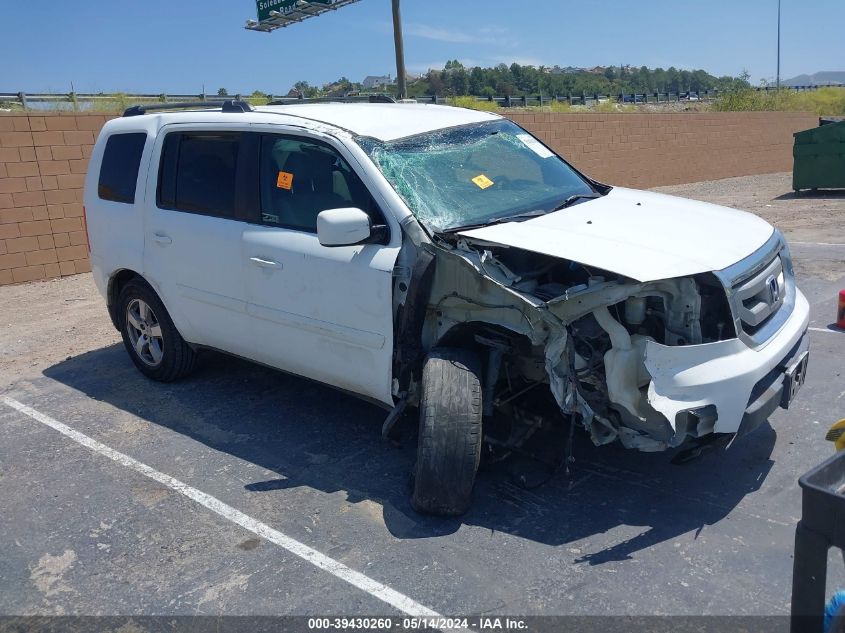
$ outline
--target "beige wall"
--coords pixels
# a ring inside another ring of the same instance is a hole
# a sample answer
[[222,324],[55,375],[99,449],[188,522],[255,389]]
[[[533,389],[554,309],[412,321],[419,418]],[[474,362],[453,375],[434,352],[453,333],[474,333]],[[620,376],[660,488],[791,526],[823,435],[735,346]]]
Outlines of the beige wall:
[[513,114],[509,117],[529,130],[586,174],[608,184],[641,188],[792,170],[793,132],[818,126],[818,116],[809,113],[773,112],[626,114]]
[[69,275],[90,270],[83,220],[82,189],[88,160],[96,135],[108,117],[98,115],[0,115],[0,285]]
[[[512,113],[508,116],[538,136],[585,173],[607,183],[645,188],[662,185],[791,170],[792,133],[818,125],[816,115],[803,113],[579,114]],[[97,133],[109,116],[88,114],[29,113],[25,115],[0,115],[0,285],[70,275],[90,270],[82,216],[82,189],[87,163]]]

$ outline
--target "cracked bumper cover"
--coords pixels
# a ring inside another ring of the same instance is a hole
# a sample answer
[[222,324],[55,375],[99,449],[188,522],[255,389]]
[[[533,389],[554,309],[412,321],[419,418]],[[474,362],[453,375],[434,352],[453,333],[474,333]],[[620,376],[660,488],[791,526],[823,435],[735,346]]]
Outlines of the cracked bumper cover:
[[752,348],[738,338],[714,343],[685,346],[666,346],[650,341],[646,347],[645,366],[651,376],[648,392],[649,403],[668,420],[674,428],[678,415],[689,410],[715,406],[717,418],[712,432],[745,434],[766,420],[777,407],[782,404],[785,375],[788,369],[808,349],[807,330],[809,322],[809,305],[803,294],[796,290],[795,306],[791,315],[781,329],[760,347]]

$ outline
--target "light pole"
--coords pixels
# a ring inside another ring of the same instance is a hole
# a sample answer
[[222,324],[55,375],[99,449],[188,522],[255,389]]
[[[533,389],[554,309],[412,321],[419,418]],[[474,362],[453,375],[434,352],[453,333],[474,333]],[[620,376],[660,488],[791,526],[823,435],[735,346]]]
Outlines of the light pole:
[[400,8],[400,0],[392,0],[395,50],[397,73],[398,95],[399,99],[403,99],[407,96],[406,87],[406,74],[404,56],[404,49]]
[[780,86],[780,75],[781,53],[781,0],[778,0],[778,14],[777,37],[777,64],[776,87],[779,92]]

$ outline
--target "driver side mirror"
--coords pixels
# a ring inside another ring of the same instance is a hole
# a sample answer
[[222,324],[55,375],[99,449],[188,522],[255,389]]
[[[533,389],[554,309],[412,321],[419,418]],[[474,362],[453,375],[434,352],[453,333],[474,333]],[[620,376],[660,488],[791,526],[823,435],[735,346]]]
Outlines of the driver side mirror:
[[359,208],[339,208],[321,211],[317,217],[317,234],[320,244],[327,247],[346,246],[371,242],[374,237],[380,238],[386,227],[378,226],[372,227],[369,215]]

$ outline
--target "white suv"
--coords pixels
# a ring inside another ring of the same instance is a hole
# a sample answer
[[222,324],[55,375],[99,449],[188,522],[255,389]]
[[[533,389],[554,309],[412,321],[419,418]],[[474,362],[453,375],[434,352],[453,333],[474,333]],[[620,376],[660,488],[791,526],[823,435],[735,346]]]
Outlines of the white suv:
[[650,451],[690,446],[747,433],[789,402],[804,380],[808,355],[808,303],[796,288],[788,246],[768,223],[745,212],[653,193],[610,187],[587,178],[515,123],[494,114],[434,105],[314,103],[253,108],[238,101],[174,112],[135,108],[104,126],[93,152],[84,192],[94,277],[134,364],[150,379],[179,380],[193,368],[198,349],[212,348],[331,385],[386,407],[385,434],[408,404],[419,406],[420,426],[412,503],[418,511],[455,515],[467,509],[483,445],[498,456],[516,450],[541,427],[566,439],[573,425],[583,425],[597,445],[618,439],[627,447]]

